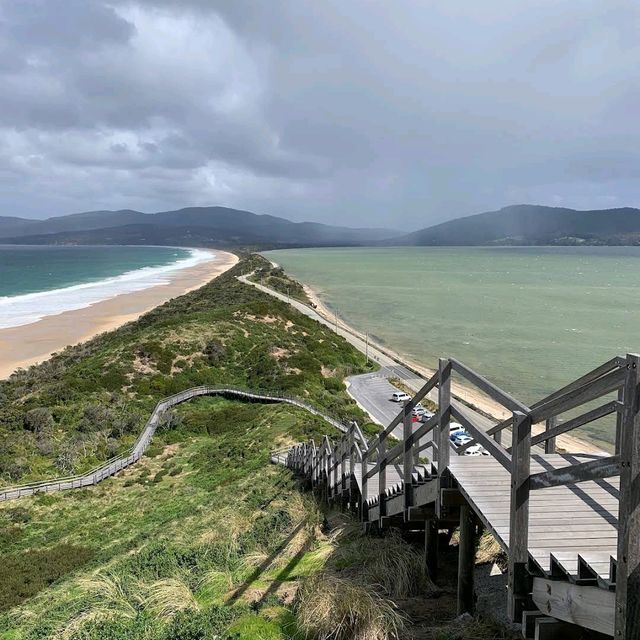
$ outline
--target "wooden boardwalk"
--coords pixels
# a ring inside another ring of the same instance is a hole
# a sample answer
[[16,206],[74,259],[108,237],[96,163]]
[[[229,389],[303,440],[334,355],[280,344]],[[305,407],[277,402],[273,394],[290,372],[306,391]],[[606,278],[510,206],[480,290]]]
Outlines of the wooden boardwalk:
[[[290,450],[284,463],[305,477],[330,500],[355,509],[367,529],[376,530],[391,527],[425,530],[428,567],[437,572],[437,531],[460,526],[458,603],[460,612],[472,609],[474,535],[478,524],[490,531],[508,556],[507,608],[512,621],[522,623],[525,637],[566,638],[579,626],[627,640],[640,639],[640,356],[616,357],[533,405],[525,405],[456,360],[441,360],[439,370],[376,437],[367,439],[354,422],[340,439],[327,436],[319,443],[301,443]],[[616,425],[615,454],[556,451],[556,437],[611,415]],[[462,378],[511,411],[511,417],[498,423],[451,398],[450,387],[453,374]],[[438,389],[438,414],[417,428],[411,419],[411,410],[431,389]],[[461,422],[473,439],[467,446],[456,448],[450,442],[449,421]],[[464,455],[472,444],[482,444],[487,455]],[[390,434],[401,424],[403,436],[398,442]]]
[[[336,430],[345,432],[348,428],[338,420],[300,399],[277,392],[270,393],[245,389],[229,386],[213,387],[209,385],[190,388],[166,398],[157,403],[135,444],[127,453],[113,458],[99,466],[83,474],[57,478],[0,489],[0,502],[36,494],[83,488],[98,484],[103,480],[136,463],[143,455],[149,445],[163,414],[171,407],[200,396],[221,396],[255,402],[284,403],[299,407],[310,413],[321,417]],[[277,459],[273,462],[284,461],[285,457]]]

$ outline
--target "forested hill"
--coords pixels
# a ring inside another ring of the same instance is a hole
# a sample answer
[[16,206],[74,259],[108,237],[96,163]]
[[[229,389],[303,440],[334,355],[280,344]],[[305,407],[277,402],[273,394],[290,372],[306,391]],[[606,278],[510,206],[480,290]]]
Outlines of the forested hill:
[[423,246],[436,245],[577,245],[583,244],[632,245],[640,244],[640,209],[630,208],[581,211],[571,209],[529,205],[515,205],[492,211],[456,219],[423,229],[384,244]]
[[397,232],[385,229],[368,229],[334,226],[311,222],[295,222],[279,217],[223,207],[194,207],[149,214],[131,210],[111,211],[96,211],[51,218],[44,220],[33,220],[11,217],[0,217],[0,242],[24,244],[152,244],[198,246],[214,245],[219,246],[300,246],[361,245],[396,236]]

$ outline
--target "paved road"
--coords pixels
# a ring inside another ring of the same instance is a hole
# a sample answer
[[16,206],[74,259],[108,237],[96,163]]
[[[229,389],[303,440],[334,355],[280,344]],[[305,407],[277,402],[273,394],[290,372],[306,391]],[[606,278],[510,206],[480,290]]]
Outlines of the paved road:
[[349,393],[370,416],[376,422],[384,426],[388,425],[396,416],[401,409],[401,404],[391,401],[392,393],[399,390],[386,380],[390,374],[386,366],[378,372],[352,376],[347,379]]
[[[331,329],[344,338],[357,349],[363,353],[368,352],[370,358],[380,364],[381,368],[378,372],[349,377],[349,393],[369,414],[375,422],[386,425],[396,416],[400,408],[389,400],[395,388],[388,382],[387,378],[400,378],[410,388],[417,391],[426,381],[403,365],[370,344],[367,346],[364,340],[342,325],[329,321],[314,309],[305,304],[257,283],[248,280],[246,276],[238,276],[239,280],[281,300],[288,303],[305,315],[318,321]],[[483,428],[487,429],[495,423],[484,416],[454,401]],[[437,403],[437,391],[433,390],[427,397]],[[400,426],[394,432],[395,437],[401,437],[402,430]]]

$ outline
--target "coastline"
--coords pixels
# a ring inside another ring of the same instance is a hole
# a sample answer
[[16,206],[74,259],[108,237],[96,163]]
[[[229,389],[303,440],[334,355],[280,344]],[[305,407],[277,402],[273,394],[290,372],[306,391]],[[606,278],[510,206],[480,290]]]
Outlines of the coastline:
[[8,378],[17,368],[24,368],[43,361],[67,346],[78,344],[104,332],[118,328],[171,299],[198,288],[226,271],[238,262],[236,254],[212,249],[215,259],[167,274],[167,284],[158,284],[139,291],[124,293],[83,308],[47,316],[30,324],[0,329],[0,379]]
[[[425,367],[389,348],[376,343],[359,331],[336,316],[322,300],[316,291],[308,285],[303,283],[305,293],[315,307],[315,311],[327,321],[334,323],[337,327],[358,337],[361,342],[367,340],[369,347],[400,363],[404,363],[428,380],[436,371]],[[453,395],[483,412],[499,420],[505,420],[510,414],[501,405],[467,385],[457,383],[453,381],[451,386]],[[577,451],[588,453],[606,454],[601,445],[607,443],[594,443],[569,434],[563,434],[557,437],[558,447],[570,452]],[[534,425],[532,429],[533,434],[541,433],[544,429],[541,425]],[[431,398],[437,400],[432,391]],[[410,381],[403,381],[410,386]]]

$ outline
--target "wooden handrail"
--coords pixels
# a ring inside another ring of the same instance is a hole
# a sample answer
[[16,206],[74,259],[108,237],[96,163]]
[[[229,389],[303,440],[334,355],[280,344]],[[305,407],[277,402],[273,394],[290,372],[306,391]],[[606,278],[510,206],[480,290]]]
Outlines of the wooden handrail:
[[622,387],[626,374],[626,370],[618,368],[602,376],[579,387],[574,388],[563,394],[555,397],[544,404],[540,404],[530,411],[530,416],[533,423],[538,423],[552,416],[568,411],[616,390]]
[[582,376],[531,405],[531,409],[536,409],[540,406],[549,402],[560,396],[564,395],[599,378],[603,375],[617,369],[624,368],[625,364],[625,358],[617,356],[592,370]]
[[455,359],[450,359],[452,369],[481,390],[494,400],[498,402],[506,408],[512,411],[520,411],[524,413],[528,413],[530,408],[492,383],[487,379],[459,361]]

